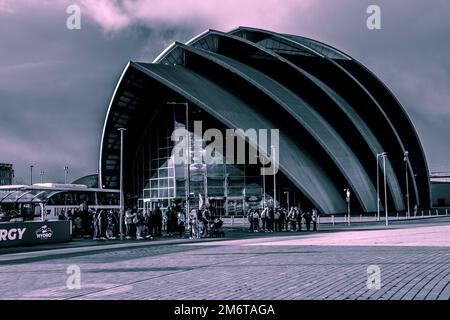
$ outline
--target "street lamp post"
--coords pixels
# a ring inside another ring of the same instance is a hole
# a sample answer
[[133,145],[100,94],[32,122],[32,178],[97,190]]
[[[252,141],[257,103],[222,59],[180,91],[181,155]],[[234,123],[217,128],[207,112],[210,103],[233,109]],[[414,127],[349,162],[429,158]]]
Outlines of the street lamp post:
[[287,211],[289,212],[290,205],[289,204],[289,191],[285,191],[284,194],[286,194],[287,200]]
[[[273,205],[274,211],[276,208],[276,176],[275,169],[276,165],[273,163],[272,162],[273,170]],[[271,152],[272,160],[275,161],[276,161],[275,150],[275,146],[273,145],[271,145]]]
[[265,174],[263,174],[263,210],[266,206],[266,187],[265,178]]
[[[381,157],[383,158],[384,170],[384,181],[386,182],[385,165],[385,161],[384,157],[388,154],[386,152],[382,152],[382,153],[376,155],[377,171],[377,221],[380,221],[380,201],[381,203],[380,195],[380,191],[379,166],[379,158]],[[386,187],[386,183],[385,184],[385,189]],[[385,195],[386,197],[386,192]]]
[[389,223],[388,219],[388,215],[387,196],[387,188],[386,169],[386,161],[387,153],[385,152],[384,151],[381,155],[381,156],[383,160],[383,164],[384,182],[384,187],[385,213],[385,221],[387,227]]
[[351,217],[350,200],[350,188],[345,188],[344,191],[346,196],[347,208],[347,213],[348,215],[347,220],[347,224],[350,225],[351,221]]
[[35,166],[31,165],[30,166],[30,185],[33,185],[33,167]]
[[44,172],[43,169],[40,173],[40,182],[43,183]]
[[224,179],[224,189],[225,207],[225,214],[227,217],[228,213],[228,181],[228,173],[226,173]]
[[[265,174],[262,174],[263,180],[263,189],[262,187],[263,191],[263,210],[266,206],[266,196],[265,179]],[[257,158],[259,158],[259,155],[253,155]]]
[[379,187],[379,154],[376,155],[377,171],[377,221],[380,221],[380,204]]
[[190,208],[190,167],[189,169],[190,161],[190,145],[189,122],[189,107],[187,102],[176,102],[170,101],[172,102],[166,102],[166,104],[171,105],[184,105],[185,107],[185,116],[187,139],[187,149],[185,155],[186,159],[185,162],[185,187],[186,191],[185,193],[186,213],[187,217],[186,218],[189,216]]
[[410,205],[409,194],[409,190],[408,171],[409,152],[405,150],[404,154],[405,170],[406,188],[406,192],[407,210],[407,216],[409,219],[410,215]]
[[69,168],[68,166],[64,166],[64,172],[65,174],[64,183],[67,184],[67,180]]
[[119,226],[120,240],[123,240],[124,237],[123,232],[123,227],[124,207],[124,200],[123,179],[123,145],[124,131],[126,131],[126,128],[119,128],[116,130],[120,131],[120,206],[119,221],[120,219]]

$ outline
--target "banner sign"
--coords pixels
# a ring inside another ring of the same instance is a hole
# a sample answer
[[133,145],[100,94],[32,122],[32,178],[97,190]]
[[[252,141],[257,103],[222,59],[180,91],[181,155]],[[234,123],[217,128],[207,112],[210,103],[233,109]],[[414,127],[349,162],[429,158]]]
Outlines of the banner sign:
[[28,221],[26,222],[0,223],[0,247],[15,246],[53,243],[58,242],[65,242],[71,240],[71,228],[70,221]]

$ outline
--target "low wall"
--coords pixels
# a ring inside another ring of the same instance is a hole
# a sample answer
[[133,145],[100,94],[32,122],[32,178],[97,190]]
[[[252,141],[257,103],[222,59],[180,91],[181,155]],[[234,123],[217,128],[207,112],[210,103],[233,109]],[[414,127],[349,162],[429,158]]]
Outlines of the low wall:
[[71,225],[70,221],[31,221],[27,222],[12,222],[0,223],[0,247],[18,246],[27,245],[35,245],[59,242],[66,242],[71,240]]

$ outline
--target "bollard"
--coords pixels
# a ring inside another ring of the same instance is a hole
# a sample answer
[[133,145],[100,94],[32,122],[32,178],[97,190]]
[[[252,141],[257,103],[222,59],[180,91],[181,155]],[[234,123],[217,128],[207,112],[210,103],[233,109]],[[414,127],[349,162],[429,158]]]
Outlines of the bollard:
[[335,221],[334,216],[333,214],[331,218],[332,222],[333,227],[335,225]]
[[360,214],[360,222],[362,222],[362,214]]
[[431,209],[429,209],[429,216],[431,216]]
[[438,213],[438,209],[436,209],[436,213],[437,217],[439,214]]
[[232,216],[231,219],[231,227],[235,226],[234,225],[234,216]]
[[448,209],[446,209],[446,215],[448,215]]
[[422,209],[422,218],[424,215],[424,211]]
[[399,213],[397,211],[397,220],[399,220]]

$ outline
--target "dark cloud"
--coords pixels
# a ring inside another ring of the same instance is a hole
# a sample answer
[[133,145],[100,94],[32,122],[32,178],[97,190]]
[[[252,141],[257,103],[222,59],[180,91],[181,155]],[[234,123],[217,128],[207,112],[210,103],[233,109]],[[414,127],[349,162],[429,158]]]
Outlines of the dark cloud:
[[[418,131],[425,149],[431,170],[450,170],[450,150],[447,146],[447,139],[450,135],[450,61],[450,43],[447,39],[450,34],[450,4],[447,0],[423,1],[375,1],[382,9],[382,30],[371,31],[366,28],[366,8],[372,1],[349,0],[333,1],[287,1],[283,10],[270,11],[270,1],[260,7],[257,15],[247,10],[239,11],[239,2],[228,2],[223,12],[211,6],[200,11],[193,7],[178,11],[179,19],[155,19],[155,12],[132,14],[128,11],[114,11],[122,25],[112,29],[115,16],[105,24],[100,23],[102,10],[97,9],[82,17],[82,30],[69,31],[65,26],[67,1],[50,2],[30,1],[17,2],[0,0],[0,161],[14,163],[18,178],[29,181],[29,164],[35,164],[35,182],[41,169],[46,171],[46,181],[61,181],[64,176],[63,165],[69,165],[71,178],[96,172],[101,131],[106,109],[118,78],[128,60],[150,61],[174,40],[185,41],[209,27],[226,31],[238,25],[253,25],[281,32],[300,34],[332,44],[359,60],[377,74],[392,90],[406,109]],[[98,1],[105,7],[116,1]],[[270,19],[271,14],[281,16]]]
[[133,26],[115,33],[106,33],[96,24],[86,19],[82,21],[82,29],[78,31],[69,31],[65,26],[65,6],[53,7],[33,6],[32,12],[22,7],[20,11],[8,12],[0,12],[0,114],[0,162],[9,162],[14,164],[18,181],[30,182],[29,165],[34,164],[34,181],[39,181],[39,171],[45,170],[45,181],[62,181],[64,177],[64,166],[69,165],[71,178],[97,172],[100,136],[106,109],[118,78],[129,59],[150,61],[167,45],[167,41],[180,37],[186,39],[193,31],[179,31],[175,28],[155,31],[145,26]]

